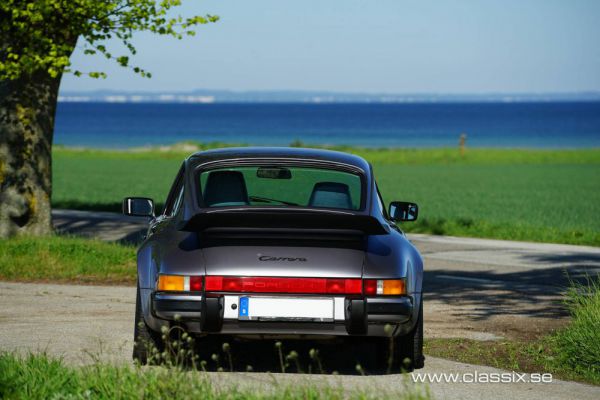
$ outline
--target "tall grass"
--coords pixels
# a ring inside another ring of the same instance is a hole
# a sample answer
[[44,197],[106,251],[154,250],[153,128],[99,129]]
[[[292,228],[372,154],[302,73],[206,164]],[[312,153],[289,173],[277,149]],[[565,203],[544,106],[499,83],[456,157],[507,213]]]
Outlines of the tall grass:
[[72,367],[65,365],[60,359],[53,359],[43,354],[20,357],[11,353],[0,353],[0,398],[7,399],[159,399],[230,399],[235,400],[258,399],[280,399],[285,400],[316,399],[429,399],[429,395],[416,388],[408,388],[400,383],[397,390],[385,389],[374,391],[348,389],[319,380],[312,381],[308,379],[289,381],[294,383],[281,383],[276,379],[272,379],[272,384],[265,384],[255,379],[243,380],[246,384],[242,387],[236,384],[235,377],[228,376],[226,380],[221,381],[222,375],[190,371],[178,368],[165,368],[159,367],[145,368],[97,363],[86,367]]
[[572,317],[571,323],[564,329],[557,332],[554,338],[558,347],[559,361],[580,374],[600,379],[600,275],[594,278],[589,278],[587,284],[574,284],[567,294],[566,302]]

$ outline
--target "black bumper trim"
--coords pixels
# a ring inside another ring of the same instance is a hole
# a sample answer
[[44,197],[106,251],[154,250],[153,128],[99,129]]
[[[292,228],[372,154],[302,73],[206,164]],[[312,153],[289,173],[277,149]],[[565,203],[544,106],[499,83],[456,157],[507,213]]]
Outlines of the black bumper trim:
[[203,332],[219,332],[222,328],[224,317],[224,296],[210,297],[205,296],[202,300],[202,309],[200,325]]
[[[412,317],[414,305],[410,297],[397,297],[393,298],[381,297],[369,297],[367,298],[346,298],[344,302],[344,321],[347,332],[351,335],[362,335],[367,332],[369,323],[392,322],[402,322]],[[208,297],[204,296],[195,300],[185,300],[180,297],[176,299],[164,298],[155,294],[153,301],[153,314],[159,318],[170,319],[177,314],[182,314],[184,319],[199,320],[202,332],[219,332],[223,326],[224,300],[223,296]]]
[[349,334],[355,334],[359,335],[367,333],[368,326],[366,308],[366,303],[365,299],[345,299],[345,323],[346,329]]
[[385,298],[371,298],[367,299],[367,315],[398,315],[411,316],[414,307],[410,298],[408,297],[404,297],[402,298],[397,298],[393,299]]
[[154,310],[157,312],[201,312],[201,302],[197,301],[168,300],[162,299],[154,299]]

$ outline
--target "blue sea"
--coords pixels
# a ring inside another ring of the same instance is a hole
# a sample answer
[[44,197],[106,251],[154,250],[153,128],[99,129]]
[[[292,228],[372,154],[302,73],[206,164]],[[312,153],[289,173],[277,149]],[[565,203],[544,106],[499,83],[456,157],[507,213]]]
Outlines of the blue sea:
[[184,141],[211,142],[215,141],[255,145],[288,145],[296,139],[308,144],[351,145],[374,147],[435,147],[456,146],[461,133],[467,133],[467,145],[471,147],[542,148],[571,148],[600,147],[600,102],[488,103],[378,104],[283,104],[246,103],[242,104],[223,103],[205,104],[113,103],[65,103],[58,104],[55,131],[55,143],[60,145],[106,148],[124,148],[145,146],[166,145]]

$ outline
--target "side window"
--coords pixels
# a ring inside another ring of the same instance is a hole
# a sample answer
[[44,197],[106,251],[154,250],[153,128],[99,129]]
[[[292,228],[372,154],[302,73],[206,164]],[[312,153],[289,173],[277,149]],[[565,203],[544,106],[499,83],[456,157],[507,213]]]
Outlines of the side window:
[[387,219],[389,219],[387,213],[385,206],[378,187],[376,184],[376,195],[377,205],[379,209],[381,214]]
[[184,167],[182,166],[175,180],[167,198],[167,199],[163,213],[164,216],[171,216],[175,214],[178,209],[180,204],[183,199],[183,183]]

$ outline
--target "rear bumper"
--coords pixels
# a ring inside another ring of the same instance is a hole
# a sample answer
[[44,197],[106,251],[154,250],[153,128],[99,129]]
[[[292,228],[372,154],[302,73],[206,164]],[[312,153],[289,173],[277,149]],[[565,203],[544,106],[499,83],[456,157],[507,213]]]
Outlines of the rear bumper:
[[416,306],[413,295],[392,298],[374,297],[360,298],[334,297],[334,318],[327,321],[299,321],[283,320],[271,321],[241,320],[238,315],[239,294],[226,294],[215,296],[181,295],[154,293],[151,299],[151,314],[149,318],[164,321],[174,321],[176,317],[192,333],[213,333],[237,335],[332,335],[356,335],[385,336],[384,326],[391,323],[395,328],[394,335],[407,333],[413,326]]

